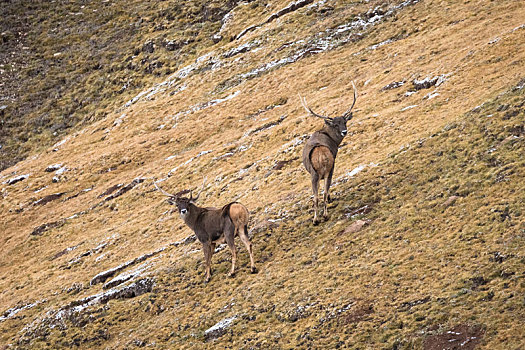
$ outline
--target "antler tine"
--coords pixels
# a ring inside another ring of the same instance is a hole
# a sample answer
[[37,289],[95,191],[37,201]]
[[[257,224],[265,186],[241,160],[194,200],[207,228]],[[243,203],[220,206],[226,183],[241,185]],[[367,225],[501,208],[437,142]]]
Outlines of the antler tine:
[[302,104],[306,111],[319,118],[327,120],[332,120],[332,118],[323,116],[316,113],[310,108],[307,106],[306,99],[299,94],[300,99]]
[[191,190],[190,193],[190,201],[197,201],[200,195],[204,189],[207,178],[208,177],[203,176],[203,183],[201,188],[199,192],[195,198],[193,198]]
[[163,194],[166,196],[171,197],[175,197],[175,195],[169,193],[157,186],[156,182],[154,182],[154,185],[156,188],[158,190]]
[[351,106],[343,115],[344,118],[347,119],[351,112],[356,102],[357,96],[357,90],[355,85],[353,81],[352,80],[352,84],[354,92],[354,100]]

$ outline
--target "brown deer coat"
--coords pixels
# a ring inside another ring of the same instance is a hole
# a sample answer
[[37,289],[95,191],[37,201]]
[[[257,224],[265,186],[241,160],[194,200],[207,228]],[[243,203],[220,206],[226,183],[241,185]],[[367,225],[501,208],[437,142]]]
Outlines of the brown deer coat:
[[330,151],[335,159],[338,152],[338,148],[343,138],[339,135],[335,133],[332,133],[324,129],[314,132],[307,142],[303,150],[303,154],[302,158],[304,166],[311,175],[315,172],[311,160],[311,154],[314,148],[320,146],[326,146]]

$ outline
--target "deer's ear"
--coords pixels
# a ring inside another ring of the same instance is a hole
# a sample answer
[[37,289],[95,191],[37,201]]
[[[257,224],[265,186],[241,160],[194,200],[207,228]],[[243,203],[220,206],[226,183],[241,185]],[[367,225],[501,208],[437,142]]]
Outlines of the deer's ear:
[[326,118],[327,119],[324,119],[325,124],[330,127],[333,127],[334,126],[333,121],[334,120],[330,119]]

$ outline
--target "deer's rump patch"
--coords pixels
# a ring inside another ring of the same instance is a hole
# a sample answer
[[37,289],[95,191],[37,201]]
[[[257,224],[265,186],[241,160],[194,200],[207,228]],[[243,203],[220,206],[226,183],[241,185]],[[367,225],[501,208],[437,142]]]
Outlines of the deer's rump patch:
[[322,146],[318,146],[311,151],[310,158],[311,163],[314,169],[319,175],[321,180],[322,179],[326,178],[329,174],[334,165],[334,158],[328,147]]

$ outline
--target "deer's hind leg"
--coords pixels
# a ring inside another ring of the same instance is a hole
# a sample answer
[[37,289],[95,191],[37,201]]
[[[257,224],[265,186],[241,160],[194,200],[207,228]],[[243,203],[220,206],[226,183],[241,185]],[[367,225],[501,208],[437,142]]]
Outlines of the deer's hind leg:
[[334,158],[328,147],[324,146],[318,146],[313,149],[311,153],[310,160],[315,171],[312,174],[312,186],[314,193],[315,212],[314,219],[314,225],[319,222],[317,218],[318,206],[318,194],[319,180],[325,179],[324,207],[323,217],[326,219],[328,215],[327,212],[327,207],[328,189],[331,182],[331,178],[334,162]]
[[247,234],[247,225],[245,225],[239,229],[238,230],[239,236],[241,240],[244,244],[249,254],[250,258],[251,269],[251,273],[255,273],[257,272],[257,268],[256,268],[253,255],[251,242]]
[[314,172],[311,176],[312,185],[312,189],[314,197],[314,213],[313,224],[316,225],[319,223],[318,216],[317,218],[319,200],[318,196],[319,184],[319,176],[318,174]]
[[236,229],[230,219],[228,219],[226,224],[225,227],[224,234],[226,242],[229,247],[231,251],[232,257],[232,264],[231,269],[228,275],[229,277],[233,277],[235,273],[235,267],[237,258],[237,254],[234,239],[235,235],[235,231]]
[[327,221],[329,217],[327,208],[327,204],[329,201],[330,196],[329,194],[329,190],[331,185],[333,172],[333,168],[332,168],[329,173],[327,177],[325,179],[325,185],[323,197],[324,201],[324,205],[323,218]]

